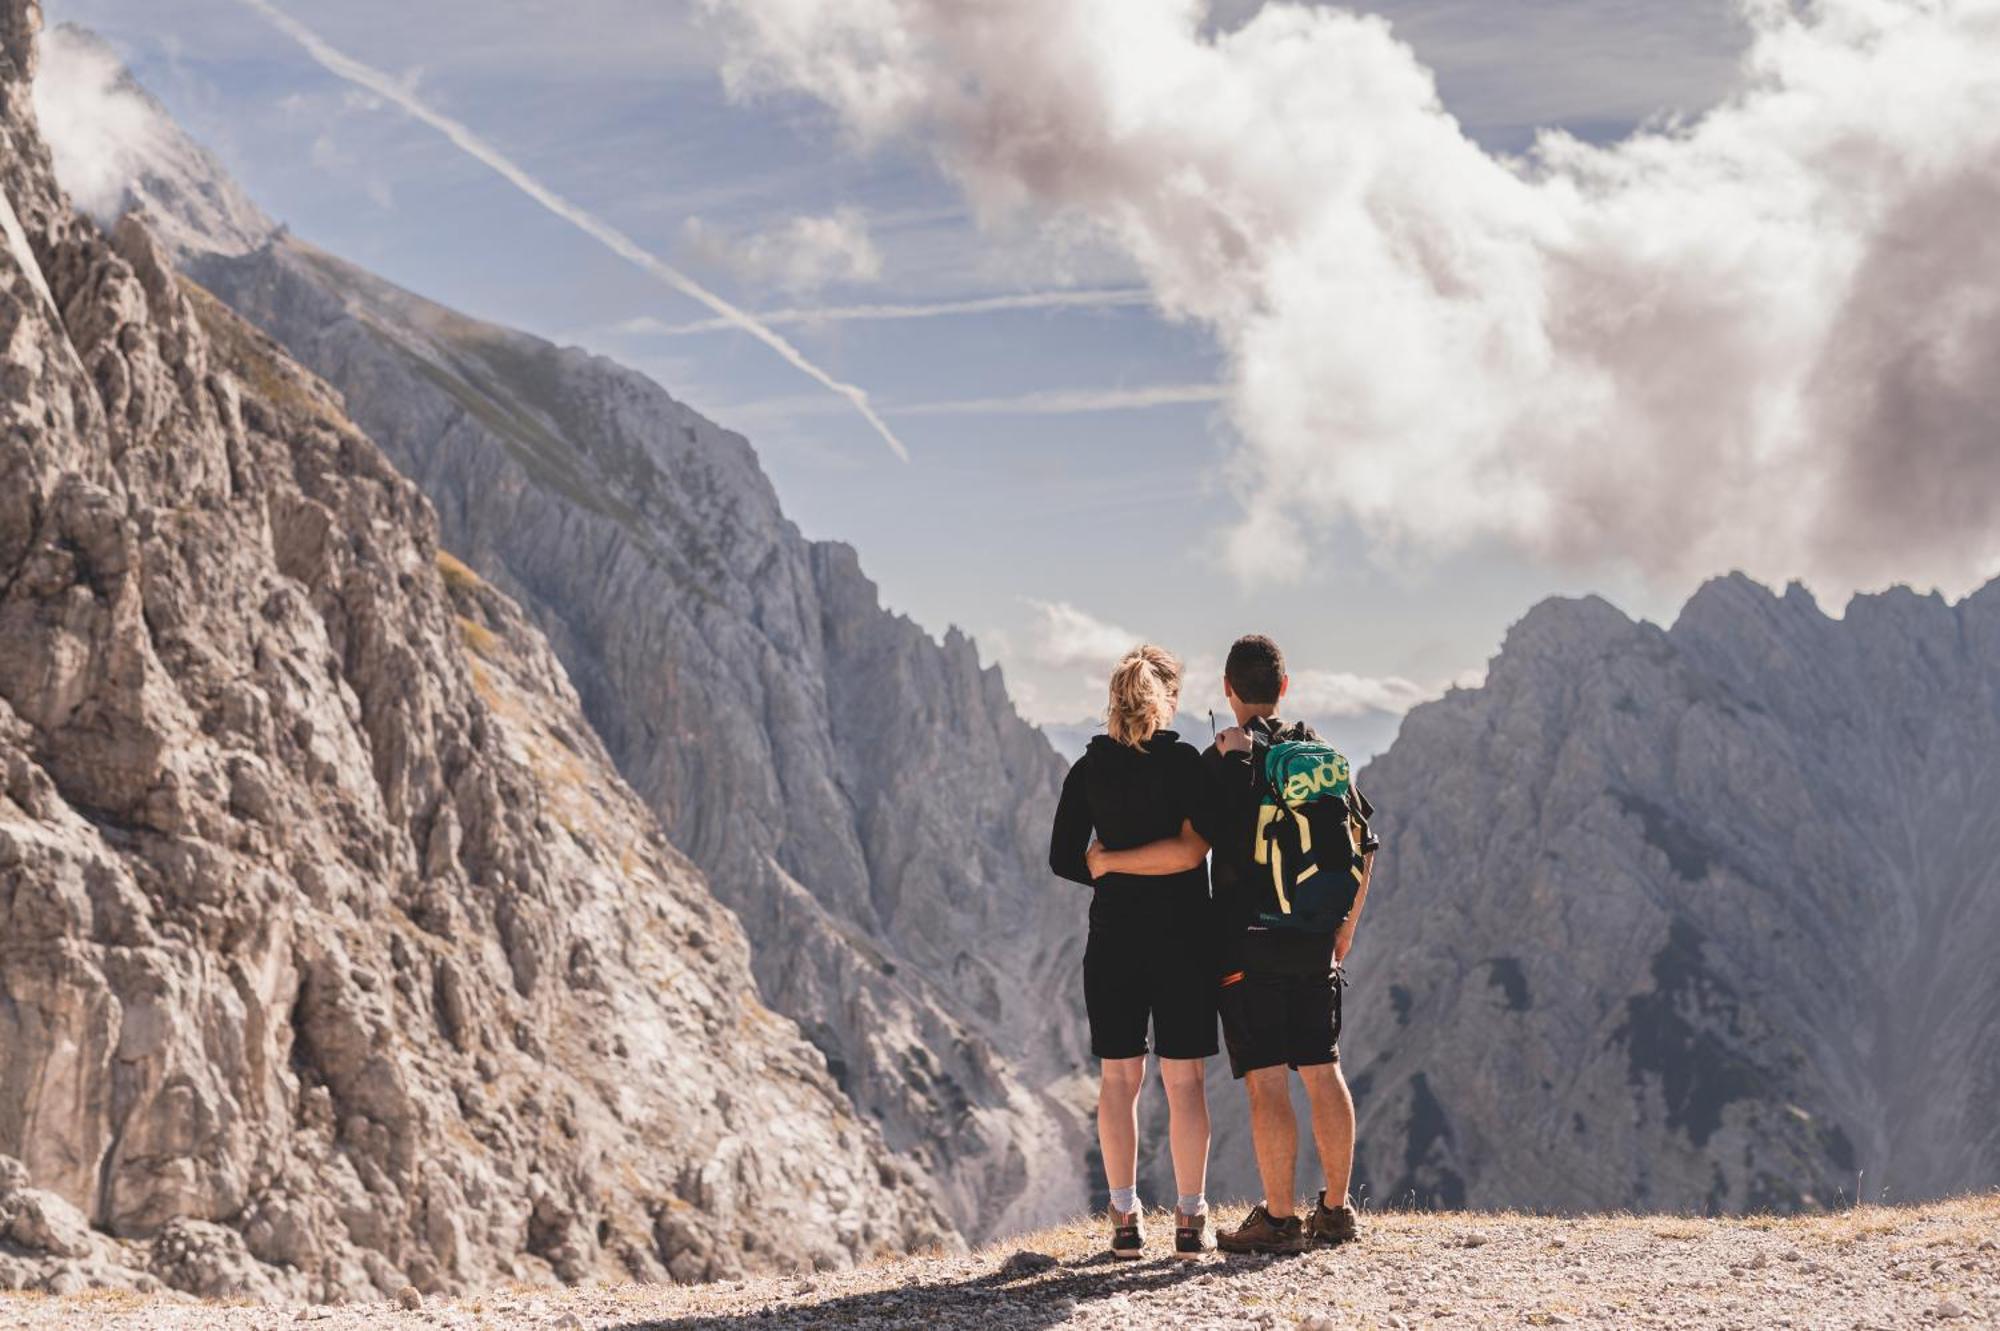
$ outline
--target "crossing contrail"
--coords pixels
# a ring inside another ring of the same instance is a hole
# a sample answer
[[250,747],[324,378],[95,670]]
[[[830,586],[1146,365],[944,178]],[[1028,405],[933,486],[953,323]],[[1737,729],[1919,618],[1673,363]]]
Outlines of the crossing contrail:
[[[920,319],[995,312],[1075,308],[1103,308],[1152,304],[1154,297],[1146,288],[1017,293],[941,302],[789,308],[756,311],[757,318],[770,326],[858,321],[878,321]],[[730,320],[715,318],[672,324],[644,317],[622,325],[620,330],[662,336],[677,336],[724,331],[739,326]]]
[[871,405],[867,393],[859,387],[834,378],[768,326],[639,245],[620,230],[541,183],[466,125],[435,110],[384,72],[347,56],[268,0],[239,0],[300,46],[317,63],[336,76],[385,99],[444,136],[550,212],[568,222],[615,253],[767,345],[791,365],[850,402],[900,459],[909,460],[907,449]]

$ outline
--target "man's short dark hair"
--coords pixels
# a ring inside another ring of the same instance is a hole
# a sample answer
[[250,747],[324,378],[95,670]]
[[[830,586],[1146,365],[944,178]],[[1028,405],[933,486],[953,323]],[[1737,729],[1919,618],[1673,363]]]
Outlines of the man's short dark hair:
[[1240,637],[1232,646],[1225,662],[1225,677],[1236,698],[1251,704],[1273,704],[1278,701],[1281,683],[1285,675],[1284,656],[1275,642],[1266,635],[1253,634]]

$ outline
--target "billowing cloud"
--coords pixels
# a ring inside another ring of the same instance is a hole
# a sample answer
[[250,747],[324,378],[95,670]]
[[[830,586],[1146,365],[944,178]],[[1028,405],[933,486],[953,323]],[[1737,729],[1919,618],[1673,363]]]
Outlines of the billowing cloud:
[[[1143,636],[1067,601],[1030,601],[1034,618],[1022,650],[1016,653],[1011,636],[988,633],[988,647],[1009,662],[1009,680],[1026,713],[1048,723],[1072,723],[1101,705],[1110,670]],[[1317,668],[1292,669],[1284,714],[1336,727],[1331,733],[1353,757],[1364,758],[1386,747],[1402,717],[1412,706],[1444,693],[1444,685],[1427,685],[1397,676],[1370,676]],[[1165,643],[1182,654],[1184,669],[1180,727],[1186,738],[1206,740],[1211,715],[1220,726],[1232,724],[1222,685],[1223,661],[1214,650],[1188,650],[1205,645]],[[1051,687],[1038,690],[1020,665],[1043,671]]]
[[835,283],[853,284],[873,281],[881,275],[882,259],[872,240],[865,215],[858,208],[842,207],[829,214],[798,216],[764,232],[736,237],[694,216],[684,223],[684,240],[697,255],[750,281],[771,285],[795,295],[809,294]]
[[1229,412],[1242,441],[1237,475],[1263,477],[1268,504],[1230,542],[1245,566],[1268,572],[1275,550],[1354,522],[1386,553],[1431,553],[1497,539],[1552,561],[1630,564],[1669,584],[1735,565],[1772,579],[1803,574],[1827,591],[1902,578],[1959,590],[2000,568],[2000,202],[2000,0],[1742,0],[1751,40],[1739,90],[1699,118],[1652,126],[1603,148],[1551,131],[1520,161],[1489,155],[1444,110],[1429,72],[1381,19],[1293,3],[1267,3],[1237,27],[1209,27],[1200,0],[1023,0],[997,7],[950,0],[708,0],[729,34],[733,86],[799,90],[822,100],[861,141],[911,137],[928,145],[982,215],[1081,219],[1131,256],[1166,313],[1211,327],[1229,360]]
[[1144,641],[1139,635],[1095,616],[1066,601],[1028,601],[1036,616],[1029,647],[1029,658],[1043,667],[1082,669],[1107,679],[1111,670],[1130,648]]
[[1443,692],[1397,676],[1363,676],[1345,672],[1309,669],[1291,671],[1287,700],[1288,711],[1304,716],[1319,718],[1345,718],[1375,713],[1398,715]]
[[123,204],[128,181],[148,162],[162,155],[166,133],[155,110],[132,85],[118,56],[101,42],[72,28],[60,27],[43,34],[40,45],[41,70],[33,88],[36,115],[46,140],[59,148],[54,157],[61,185],[79,207],[101,217],[115,216]]

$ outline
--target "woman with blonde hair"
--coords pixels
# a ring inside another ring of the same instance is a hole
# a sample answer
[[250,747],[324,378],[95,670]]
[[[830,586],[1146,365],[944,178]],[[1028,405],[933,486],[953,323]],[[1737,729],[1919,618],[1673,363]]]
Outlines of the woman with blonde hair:
[[[1105,734],[1095,736],[1066,778],[1051,835],[1050,864],[1059,876],[1093,888],[1083,978],[1093,1054],[1101,1063],[1098,1121],[1115,1257],[1138,1258],[1145,1248],[1136,1188],[1138,1096],[1144,1079],[1148,1024],[1169,1105],[1171,1150],[1177,1189],[1175,1253],[1189,1258],[1209,1249],[1205,1180],[1209,1134],[1203,1061],[1217,1052],[1215,938],[1205,857],[1202,764],[1198,752],[1168,728],[1177,710],[1182,666],[1170,652],[1148,643],[1130,650],[1111,675]],[[1106,872],[1102,855],[1120,851],[1120,872]]]

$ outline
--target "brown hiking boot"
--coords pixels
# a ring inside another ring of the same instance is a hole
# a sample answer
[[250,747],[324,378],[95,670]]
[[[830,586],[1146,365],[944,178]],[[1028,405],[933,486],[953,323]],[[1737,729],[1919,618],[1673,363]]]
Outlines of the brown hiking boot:
[[1304,1223],[1295,1215],[1277,1219],[1271,1216],[1263,1203],[1258,1203],[1237,1229],[1221,1231],[1217,1236],[1218,1247],[1225,1252],[1241,1254],[1295,1254],[1305,1251],[1308,1245]]
[[1143,1255],[1144,1240],[1140,1212],[1136,1210],[1128,1213],[1108,1212],[1113,1228],[1110,1250],[1113,1257],[1126,1260],[1136,1260]]
[[1175,1257],[1183,1259],[1195,1259],[1214,1248],[1214,1240],[1210,1237],[1207,1226],[1208,1212],[1190,1216],[1175,1209]]
[[1306,1226],[1310,1242],[1316,1245],[1337,1245],[1355,1240],[1358,1234],[1356,1213],[1351,1204],[1327,1206],[1326,1193],[1322,1189]]

